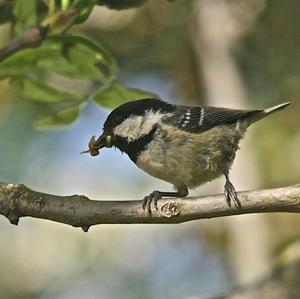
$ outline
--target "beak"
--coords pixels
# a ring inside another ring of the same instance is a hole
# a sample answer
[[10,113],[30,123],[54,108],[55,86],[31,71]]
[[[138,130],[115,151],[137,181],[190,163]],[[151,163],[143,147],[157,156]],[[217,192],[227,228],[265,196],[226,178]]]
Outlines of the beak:
[[104,132],[97,140],[95,136],[92,136],[88,145],[89,149],[85,151],[81,152],[81,154],[85,153],[89,153],[91,156],[95,156],[99,155],[99,150],[104,147],[112,147],[112,136]]

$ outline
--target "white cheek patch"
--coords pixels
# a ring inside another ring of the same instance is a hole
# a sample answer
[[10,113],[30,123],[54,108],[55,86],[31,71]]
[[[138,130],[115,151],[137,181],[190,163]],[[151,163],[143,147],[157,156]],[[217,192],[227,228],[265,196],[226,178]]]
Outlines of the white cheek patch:
[[157,112],[150,111],[145,112],[147,113],[143,116],[132,116],[123,121],[123,122],[114,129],[114,134],[127,139],[129,142],[136,140],[149,133],[150,133],[153,128],[165,115],[162,115],[159,111]]

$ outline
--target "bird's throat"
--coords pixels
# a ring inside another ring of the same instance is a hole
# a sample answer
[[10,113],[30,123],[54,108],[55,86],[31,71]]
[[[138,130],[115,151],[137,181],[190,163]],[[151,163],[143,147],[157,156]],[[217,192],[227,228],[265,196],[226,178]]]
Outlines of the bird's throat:
[[148,134],[144,135],[138,139],[133,141],[130,141],[124,137],[116,136],[115,137],[114,145],[121,150],[121,151],[126,153],[134,163],[136,163],[138,155],[138,154],[142,152],[152,140],[155,133],[157,129],[155,126]]

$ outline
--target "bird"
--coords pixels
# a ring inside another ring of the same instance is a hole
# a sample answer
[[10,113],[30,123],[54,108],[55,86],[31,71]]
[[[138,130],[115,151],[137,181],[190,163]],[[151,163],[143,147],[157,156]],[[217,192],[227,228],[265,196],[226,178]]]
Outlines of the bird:
[[175,105],[159,99],[147,98],[125,103],[114,109],[108,116],[104,123],[102,133],[98,139],[94,135],[89,142],[89,149],[82,153],[88,153],[93,156],[97,156],[101,148],[117,147],[122,153],[126,153],[133,162],[141,169],[152,176],[172,184],[176,192],[166,192],[156,190],[143,198],[142,205],[143,210],[151,215],[151,204],[158,210],[158,200],[164,197],[176,197],[183,198],[188,196],[189,190],[202,185],[224,175],[225,179],[224,193],[227,204],[231,207],[233,201],[235,208],[241,208],[241,204],[237,196],[236,190],[229,177],[229,172],[235,158],[236,152],[239,148],[239,143],[249,126],[255,122],[285,108],[292,103],[288,102],[265,109],[247,110],[233,109],[220,107]]

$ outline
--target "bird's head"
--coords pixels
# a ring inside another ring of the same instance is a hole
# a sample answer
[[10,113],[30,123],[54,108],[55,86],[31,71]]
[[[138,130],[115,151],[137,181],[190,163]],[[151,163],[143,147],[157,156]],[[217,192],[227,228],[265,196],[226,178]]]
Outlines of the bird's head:
[[112,111],[108,116],[104,123],[102,135],[97,139],[93,136],[89,144],[89,150],[87,152],[94,156],[98,155],[100,149],[105,147],[109,148],[113,146],[119,148],[122,152],[126,152],[133,160],[135,155],[145,144],[149,142],[156,128],[156,124],[169,112],[174,111],[174,106],[172,105],[157,99],[142,99],[123,104]]

